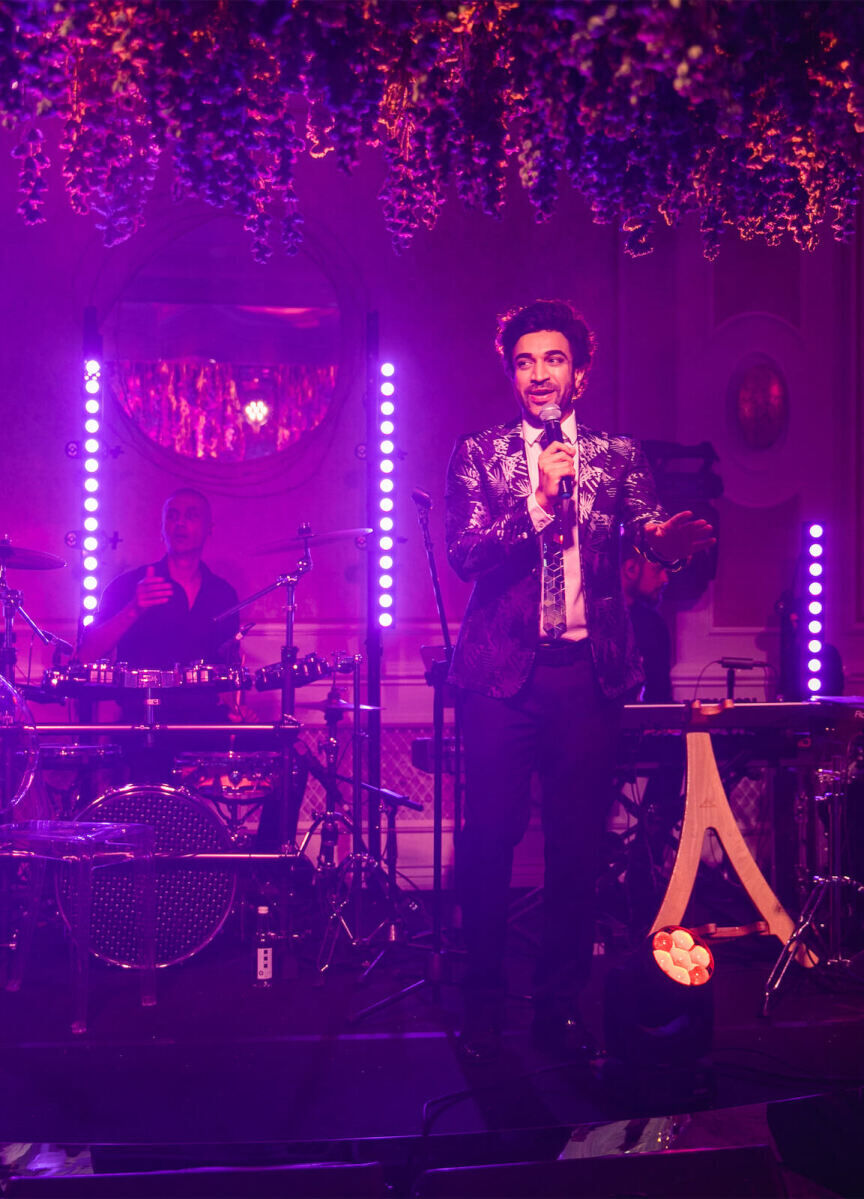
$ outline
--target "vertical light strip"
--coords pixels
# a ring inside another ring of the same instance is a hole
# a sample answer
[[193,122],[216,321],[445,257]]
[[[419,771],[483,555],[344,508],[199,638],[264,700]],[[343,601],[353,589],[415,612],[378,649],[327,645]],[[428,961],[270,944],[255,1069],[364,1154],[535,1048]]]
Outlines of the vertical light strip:
[[98,573],[99,561],[96,555],[100,541],[100,481],[99,474],[101,462],[102,400],[101,361],[92,354],[85,357],[83,388],[84,392],[83,451],[83,534],[80,541],[83,571],[81,624],[85,627],[92,623],[98,603],[99,578]]
[[391,362],[384,362],[380,367],[381,374],[378,425],[376,442],[379,486],[379,512],[375,534],[377,543],[376,548],[378,625],[383,628],[392,628],[395,618],[395,494],[395,474],[396,464],[395,435],[396,431],[395,368]]
[[825,658],[824,615],[824,525],[813,523],[804,528],[804,557],[807,593],[805,603],[805,613],[802,621],[801,640],[804,668],[803,672],[805,691],[811,697],[818,697],[823,690]]

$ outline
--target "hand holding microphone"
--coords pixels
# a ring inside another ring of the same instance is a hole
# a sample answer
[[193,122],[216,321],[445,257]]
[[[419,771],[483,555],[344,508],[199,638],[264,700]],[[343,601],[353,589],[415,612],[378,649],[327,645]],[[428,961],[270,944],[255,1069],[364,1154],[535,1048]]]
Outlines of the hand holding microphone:
[[564,442],[561,426],[561,410],[557,404],[550,402],[540,410],[539,416],[544,425],[547,443],[538,460],[539,476],[538,488],[535,494],[539,504],[547,510],[551,509],[557,500],[573,498],[574,463],[576,447]]

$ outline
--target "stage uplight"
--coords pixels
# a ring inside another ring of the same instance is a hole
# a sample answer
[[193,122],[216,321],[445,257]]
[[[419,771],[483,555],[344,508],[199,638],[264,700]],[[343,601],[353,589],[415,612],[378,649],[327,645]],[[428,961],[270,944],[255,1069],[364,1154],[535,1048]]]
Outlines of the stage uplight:
[[692,931],[678,926],[668,926],[649,934],[638,950],[608,973],[604,996],[604,1027],[607,1055],[600,1076],[621,1088],[637,1087],[643,1090],[676,1088],[691,1092],[709,1068],[713,1031],[713,991],[714,959],[708,944]]

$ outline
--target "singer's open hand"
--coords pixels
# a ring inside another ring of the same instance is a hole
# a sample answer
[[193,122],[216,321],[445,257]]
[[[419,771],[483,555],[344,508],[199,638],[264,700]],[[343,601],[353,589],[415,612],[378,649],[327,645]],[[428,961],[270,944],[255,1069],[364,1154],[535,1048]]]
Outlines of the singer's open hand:
[[643,528],[651,551],[664,562],[672,562],[689,559],[696,552],[713,546],[716,542],[713,527],[703,519],[694,517],[693,511],[683,511],[674,515],[664,522],[647,522]]
[[538,460],[539,480],[535,495],[536,502],[547,511],[553,511],[559,492],[560,479],[567,476],[575,479],[575,469],[574,462],[576,447],[559,441],[554,441],[541,452]]

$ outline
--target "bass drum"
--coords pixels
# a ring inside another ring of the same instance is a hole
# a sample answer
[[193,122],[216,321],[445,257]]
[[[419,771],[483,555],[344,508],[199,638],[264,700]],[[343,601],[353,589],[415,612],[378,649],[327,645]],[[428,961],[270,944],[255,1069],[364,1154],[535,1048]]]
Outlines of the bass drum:
[[[203,949],[218,933],[231,911],[236,889],[236,872],[227,864],[175,860],[199,852],[228,852],[232,848],[225,828],[213,811],[187,790],[159,784],[129,785],[107,792],[77,814],[77,821],[148,824],[155,830],[156,965],[162,967],[181,962]],[[135,914],[132,868],[125,862],[100,867],[94,872],[91,927],[91,951],[99,958],[123,967],[137,965]],[[68,897],[61,892],[57,899],[67,924]],[[160,861],[161,854],[174,860]]]

